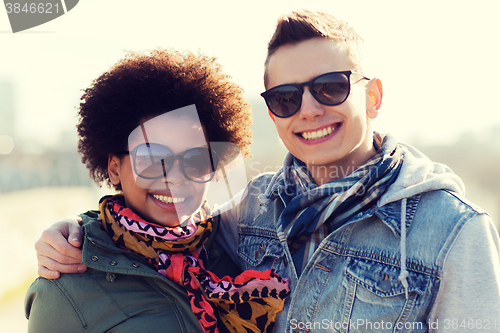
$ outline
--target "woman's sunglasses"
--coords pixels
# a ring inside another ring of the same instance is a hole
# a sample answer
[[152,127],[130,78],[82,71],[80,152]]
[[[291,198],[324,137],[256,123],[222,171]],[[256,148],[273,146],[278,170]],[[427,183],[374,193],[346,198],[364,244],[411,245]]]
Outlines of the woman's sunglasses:
[[274,87],[262,93],[261,96],[264,98],[269,109],[276,117],[285,118],[292,116],[299,110],[302,102],[303,90],[303,86],[308,86],[311,94],[319,103],[330,106],[342,104],[349,97],[351,83],[350,78],[351,74],[360,75],[361,79],[355,82],[356,83],[363,79],[370,80],[369,78],[351,71],[334,72],[326,73],[316,77],[309,81],[298,84],[285,84]]
[[165,177],[174,164],[175,160],[179,160],[182,171],[186,179],[200,183],[204,183],[210,181],[214,176],[219,160],[218,156],[213,150],[206,148],[195,148],[187,150],[180,154],[176,155],[167,147],[160,144],[152,143],[145,143],[137,146],[131,151],[122,151],[121,154],[128,154],[132,156],[133,167],[134,171],[139,177],[147,179],[155,179]]

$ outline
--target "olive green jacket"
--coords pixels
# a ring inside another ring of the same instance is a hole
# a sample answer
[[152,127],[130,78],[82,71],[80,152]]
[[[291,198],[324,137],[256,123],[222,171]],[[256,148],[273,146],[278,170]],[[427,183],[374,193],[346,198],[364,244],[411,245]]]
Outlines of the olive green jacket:
[[[89,267],[85,273],[77,274],[62,274],[58,280],[36,279],[29,288],[25,300],[25,316],[29,319],[28,332],[73,332],[156,332],[202,332],[201,326],[191,310],[187,295],[183,288],[161,275],[140,256],[131,252],[116,247],[110,238],[101,228],[97,220],[98,212],[93,211],[82,214],[84,234],[82,263]],[[208,255],[208,269],[219,276],[229,275],[233,277],[239,273],[238,269],[215,240],[220,220],[214,217],[213,232],[205,245]]]

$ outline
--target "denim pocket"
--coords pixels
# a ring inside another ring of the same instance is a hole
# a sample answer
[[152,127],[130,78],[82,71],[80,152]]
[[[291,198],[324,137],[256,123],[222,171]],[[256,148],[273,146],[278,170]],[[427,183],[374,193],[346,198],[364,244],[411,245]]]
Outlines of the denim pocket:
[[[357,284],[363,287],[379,297],[388,297],[405,294],[405,289],[401,282],[398,278],[401,271],[400,267],[364,260],[352,259],[347,268],[347,278],[352,280]],[[415,292],[423,296],[429,284],[430,277],[424,274],[408,271],[409,274],[407,280],[409,285],[408,292]]]
[[272,264],[276,265],[279,258],[284,257],[284,250],[278,238],[268,237],[261,235],[254,235],[243,233],[239,233],[239,242],[237,250],[239,256],[251,266],[255,267],[259,266],[259,270],[263,270],[277,267]]
[[362,332],[371,331],[376,327],[382,331],[399,332],[423,332],[426,328],[424,312],[426,307],[427,292],[432,278],[425,274],[412,271],[408,271],[408,299],[405,295],[405,289],[398,277],[400,273],[400,268],[390,265],[368,260],[356,259],[351,259],[347,267],[346,277],[344,284],[346,295],[341,321],[349,323],[361,323],[354,332]]

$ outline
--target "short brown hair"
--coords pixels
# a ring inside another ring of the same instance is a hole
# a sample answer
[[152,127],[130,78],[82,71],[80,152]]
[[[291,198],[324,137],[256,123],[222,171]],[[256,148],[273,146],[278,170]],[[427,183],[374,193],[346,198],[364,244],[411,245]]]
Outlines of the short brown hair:
[[361,48],[363,41],[361,37],[345,22],[331,15],[325,13],[304,10],[293,12],[290,14],[281,16],[278,20],[276,29],[268,45],[268,51],[265,63],[264,83],[267,89],[268,77],[268,65],[271,57],[277,49],[284,45],[297,43],[315,38],[326,38],[338,41],[340,46],[346,49],[347,53],[355,71],[361,74],[363,73],[362,54]]
[[[127,149],[129,134],[144,121],[173,110],[190,105],[195,104],[208,141],[215,142],[229,142],[238,145],[244,156],[250,156],[249,147],[251,140],[251,112],[249,103],[244,100],[242,88],[233,82],[229,76],[223,73],[215,58],[188,52],[183,53],[172,50],[157,49],[141,53],[130,52],[107,71],[93,81],[92,85],[85,90],[80,102],[78,131],[79,137],[78,149],[82,156],[82,161],[88,168],[91,176],[97,184],[104,182],[111,186],[108,171],[108,156]],[[120,186],[114,188],[120,191]]]

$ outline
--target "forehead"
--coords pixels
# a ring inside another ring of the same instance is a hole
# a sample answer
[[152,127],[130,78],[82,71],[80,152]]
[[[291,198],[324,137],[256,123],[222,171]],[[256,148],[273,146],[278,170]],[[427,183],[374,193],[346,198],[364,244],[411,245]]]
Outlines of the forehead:
[[268,84],[267,89],[279,85],[289,83],[299,83],[308,81],[317,76],[329,72],[351,70],[353,68],[346,50],[340,47],[339,43],[331,39],[315,38],[294,44],[288,44],[280,47],[270,58],[268,66]]
[[204,133],[203,128],[199,119],[197,113],[187,112],[179,112],[171,111],[153,118],[145,122],[132,131],[129,137],[129,148],[130,150],[142,143],[158,143],[167,146],[175,153],[181,152],[191,148],[207,146],[207,140]]

